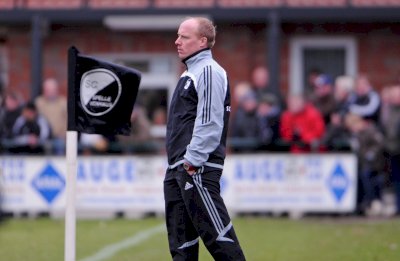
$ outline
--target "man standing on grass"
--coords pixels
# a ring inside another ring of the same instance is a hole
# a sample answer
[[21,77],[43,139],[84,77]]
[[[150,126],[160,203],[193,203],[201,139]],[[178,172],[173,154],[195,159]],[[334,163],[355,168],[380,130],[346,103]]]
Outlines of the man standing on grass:
[[229,260],[240,261],[245,259],[234,230],[226,208],[220,194],[220,179],[222,174],[225,155],[225,147],[230,109],[230,94],[227,76],[225,71],[212,57],[211,49],[215,42],[216,31],[212,22],[206,18],[198,17],[192,17],[182,22],[178,30],[178,36],[175,42],[179,57],[186,66],[186,70],[182,75],[177,85],[171,102],[168,119],[166,144],[169,164],[164,183],[164,190],[166,214],[166,223],[168,232],[169,246],[173,260],[181,260],[194,261],[198,260],[199,237],[201,237],[205,245],[215,260]]

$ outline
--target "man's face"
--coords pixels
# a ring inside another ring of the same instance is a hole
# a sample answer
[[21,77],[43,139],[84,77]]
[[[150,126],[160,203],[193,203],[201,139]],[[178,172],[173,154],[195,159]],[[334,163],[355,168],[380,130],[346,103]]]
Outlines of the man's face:
[[357,81],[355,90],[356,94],[361,95],[359,96],[367,95],[371,88],[369,81],[365,78],[364,77],[360,77]]
[[58,94],[58,86],[56,81],[51,79],[44,81],[43,92],[44,96],[49,99],[57,98]]
[[301,97],[301,96],[293,95],[295,96],[290,96],[288,99],[288,110],[293,113],[296,114],[300,112],[304,109],[305,103],[304,98]]
[[23,112],[22,113],[25,119],[29,122],[33,122],[35,120],[36,116],[36,112],[33,110],[28,108],[24,108]]
[[207,38],[199,35],[198,30],[198,24],[196,20],[192,19],[188,19],[181,24],[178,30],[178,37],[175,42],[177,49],[179,58],[183,60],[192,54],[204,48],[206,48],[207,44]]

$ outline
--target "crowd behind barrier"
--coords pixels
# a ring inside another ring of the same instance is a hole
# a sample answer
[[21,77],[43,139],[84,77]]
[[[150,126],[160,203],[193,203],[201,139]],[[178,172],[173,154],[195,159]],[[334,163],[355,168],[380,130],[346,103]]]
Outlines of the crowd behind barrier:
[[[349,76],[340,76],[334,79],[329,75],[317,70],[311,71],[303,93],[290,93],[285,97],[269,88],[269,76],[267,68],[261,66],[254,69],[250,81],[243,81],[232,87],[233,96],[229,135],[227,149],[232,153],[269,153],[273,152],[306,153],[352,152],[358,156],[358,176],[359,180],[358,211],[362,213],[379,212],[382,208],[382,191],[387,190],[394,191],[397,201],[397,216],[400,211],[400,82],[393,82],[393,85],[382,87],[380,95],[371,84],[367,75],[360,75],[354,78]],[[24,101],[18,93],[4,88],[0,89],[0,153],[4,155],[29,154],[64,155],[66,143],[65,139],[67,116],[66,98],[60,94],[57,79],[46,79],[43,84],[42,95],[31,101]],[[128,137],[122,136],[107,137],[100,135],[79,134],[79,153],[84,155],[113,154],[164,154],[164,141],[167,112],[161,107],[150,116],[145,107],[140,105],[140,96],[131,116],[132,135]]]

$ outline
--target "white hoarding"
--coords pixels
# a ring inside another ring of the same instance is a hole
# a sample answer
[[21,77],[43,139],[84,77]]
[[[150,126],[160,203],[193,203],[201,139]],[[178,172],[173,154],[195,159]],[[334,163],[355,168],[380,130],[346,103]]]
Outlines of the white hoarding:
[[287,211],[312,212],[348,212],[354,210],[356,199],[357,175],[357,161],[353,155],[333,154],[322,154],[318,155],[308,154],[301,155],[283,154],[269,154],[267,155],[234,155],[230,156],[225,167],[222,183],[222,189],[226,199],[226,203],[232,211]]
[[[357,165],[356,157],[346,154],[295,155],[289,154],[258,154],[254,155],[228,155],[221,181],[221,191],[228,208],[233,212],[274,211],[331,212],[348,212],[355,208]],[[167,164],[164,156],[144,157],[112,156],[95,157],[80,157],[78,165],[76,205],[78,212],[96,212],[113,213],[117,212],[140,213],[156,212],[161,214],[164,210],[163,181]],[[1,192],[2,208],[7,212],[63,212],[65,205],[66,167],[64,158],[54,157],[18,157],[4,157],[0,158]]]
[[[82,157],[78,163],[76,206],[79,212],[95,211],[110,212],[128,211],[141,213],[152,212],[164,212],[163,185],[166,163],[163,157]],[[63,211],[65,205],[66,167],[65,158],[19,157],[3,157],[0,161],[0,167],[2,171],[2,208],[6,211],[19,212],[23,211],[34,212],[48,211],[55,212]]]

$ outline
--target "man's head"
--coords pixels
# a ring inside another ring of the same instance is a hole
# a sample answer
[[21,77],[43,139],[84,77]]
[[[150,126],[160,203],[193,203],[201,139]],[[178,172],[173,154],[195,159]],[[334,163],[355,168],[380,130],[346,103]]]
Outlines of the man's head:
[[250,113],[255,112],[255,111],[257,107],[258,103],[256,95],[253,90],[250,89],[240,98],[239,105],[246,113]]
[[315,93],[317,96],[318,97],[325,97],[331,94],[332,92],[332,88],[333,82],[331,76],[326,74],[322,74],[315,78],[314,83]]
[[183,21],[179,27],[178,32],[178,37],[175,42],[178,50],[178,55],[180,59],[184,59],[196,52],[205,48],[212,48],[215,42],[216,31],[212,21],[206,18],[200,17],[191,17]]
[[349,95],[353,90],[354,86],[354,81],[352,77],[343,75],[336,78],[334,90],[334,92],[336,100],[341,101],[346,101]]
[[20,104],[20,100],[18,96],[15,92],[7,92],[5,96],[5,106],[6,110],[11,111],[13,111],[19,108]]
[[355,91],[358,96],[364,96],[368,94],[372,89],[371,83],[366,75],[361,75],[356,79]]
[[264,66],[259,66],[255,68],[252,73],[252,82],[255,88],[260,89],[266,88],[268,86],[269,82],[269,73],[268,69]]
[[390,88],[390,103],[392,106],[396,106],[396,107],[400,106],[400,85],[397,85]]
[[37,116],[37,110],[35,104],[32,102],[28,102],[24,107],[22,113],[23,117],[29,122],[31,122],[35,120]]
[[304,108],[306,103],[303,95],[301,94],[290,94],[288,97],[287,103],[288,105],[288,109],[291,113],[296,114],[301,112]]
[[59,88],[57,80],[56,80],[53,78],[49,78],[45,80],[43,84],[43,94],[46,99],[54,99],[58,97],[59,93]]

